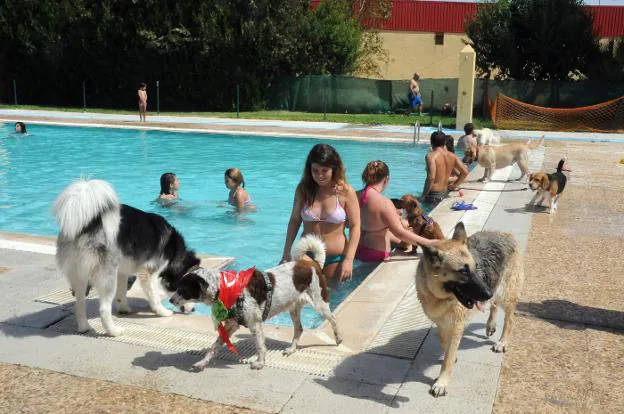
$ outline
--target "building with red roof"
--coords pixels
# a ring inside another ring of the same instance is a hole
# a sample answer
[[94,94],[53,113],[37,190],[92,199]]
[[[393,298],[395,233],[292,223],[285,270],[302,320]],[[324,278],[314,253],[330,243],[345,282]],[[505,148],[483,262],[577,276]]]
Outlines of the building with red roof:
[[[387,63],[382,64],[382,75],[384,79],[409,79],[416,71],[424,78],[456,78],[458,70],[458,54],[465,45],[464,25],[466,21],[472,19],[478,6],[476,2],[448,1],[402,0],[392,0],[391,18],[374,28],[379,30],[390,58]],[[597,6],[591,5],[587,7],[594,16],[594,30],[601,39],[624,37],[624,6]],[[313,8],[319,1],[312,1]]]

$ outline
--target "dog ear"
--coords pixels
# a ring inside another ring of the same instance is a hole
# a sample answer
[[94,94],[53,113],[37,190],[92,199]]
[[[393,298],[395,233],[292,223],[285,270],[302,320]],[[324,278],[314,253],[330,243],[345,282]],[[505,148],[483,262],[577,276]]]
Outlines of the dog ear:
[[463,243],[466,244],[467,236],[467,234],[464,225],[462,221],[458,222],[455,228],[452,239]]
[[435,267],[441,267],[442,261],[443,263],[445,253],[441,251],[434,247],[420,246],[422,247],[425,259],[429,262]]
[[549,185],[549,181],[547,176],[544,173],[541,178],[541,186],[544,190],[548,190]]

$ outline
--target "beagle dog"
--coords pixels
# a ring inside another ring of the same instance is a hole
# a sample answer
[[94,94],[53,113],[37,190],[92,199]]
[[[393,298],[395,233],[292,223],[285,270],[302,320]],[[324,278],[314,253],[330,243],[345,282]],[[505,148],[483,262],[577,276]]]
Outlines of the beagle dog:
[[563,172],[564,168],[565,159],[561,159],[558,164],[556,172],[551,174],[540,172],[529,174],[529,185],[532,190],[537,192],[529,204],[535,204],[536,200],[540,197],[539,205],[541,205],[546,197],[548,197],[550,201],[550,214],[554,214],[557,209],[557,203],[559,198],[566,186],[567,178]]

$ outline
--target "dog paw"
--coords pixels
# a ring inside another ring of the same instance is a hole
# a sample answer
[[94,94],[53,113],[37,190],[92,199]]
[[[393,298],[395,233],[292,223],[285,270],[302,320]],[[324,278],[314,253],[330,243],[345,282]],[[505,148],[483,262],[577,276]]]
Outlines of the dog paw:
[[282,352],[283,357],[284,356],[289,356],[296,352],[296,347],[290,347],[286,349]]
[[132,313],[132,308],[127,304],[124,305],[118,304],[117,309],[117,313],[120,314],[128,314]]
[[429,391],[430,394],[435,397],[439,397],[447,395],[447,388],[446,384],[441,382],[442,381],[436,381],[431,387]]
[[120,327],[114,326],[107,330],[107,334],[112,337],[115,337],[120,336],[124,333],[124,329]]
[[490,337],[491,336],[496,332],[496,325],[487,325],[486,328],[486,336]]
[[264,363],[259,361],[255,361],[250,364],[251,369],[258,370],[262,369],[264,367]]
[[492,350],[497,353],[501,353],[506,352],[506,344],[502,342],[498,342],[492,346]]
[[174,312],[171,310],[167,309],[163,307],[164,308],[156,309],[155,311],[156,315],[163,317],[167,317],[172,316]]
[[189,369],[194,372],[199,372],[203,371],[206,367],[208,365],[209,361],[205,361],[203,360],[191,365],[193,366]]
[[82,334],[88,332],[93,331],[92,327],[88,324],[84,325],[86,326],[78,326],[77,331],[78,334]]

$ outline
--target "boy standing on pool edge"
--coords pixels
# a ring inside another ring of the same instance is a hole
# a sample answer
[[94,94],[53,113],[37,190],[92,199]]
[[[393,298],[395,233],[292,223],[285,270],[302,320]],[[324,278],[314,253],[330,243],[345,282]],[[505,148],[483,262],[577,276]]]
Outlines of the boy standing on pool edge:
[[141,121],[145,122],[146,120],[147,98],[146,85],[145,83],[140,83],[138,91],[138,102],[140,121]]

